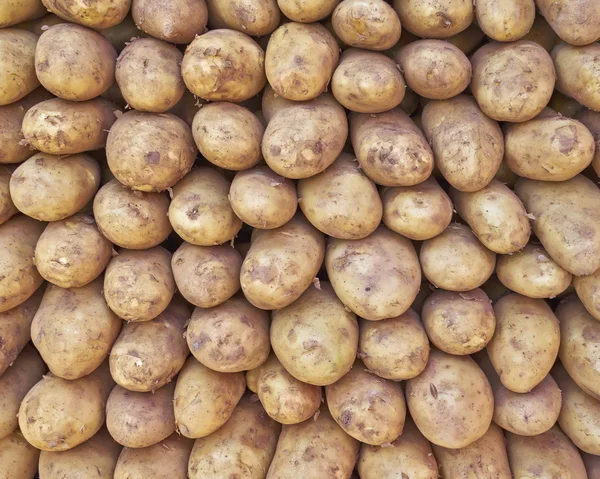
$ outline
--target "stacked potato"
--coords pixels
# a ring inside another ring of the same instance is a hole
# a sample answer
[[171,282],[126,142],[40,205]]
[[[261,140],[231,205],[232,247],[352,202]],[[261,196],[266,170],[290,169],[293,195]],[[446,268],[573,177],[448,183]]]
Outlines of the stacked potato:
[[600,188],[600,3],[596,1],[510,0],[301,0],[4,0],[0,6],[0,435],[0,479],[114,478],[340,478],[383,479],[600,477]]

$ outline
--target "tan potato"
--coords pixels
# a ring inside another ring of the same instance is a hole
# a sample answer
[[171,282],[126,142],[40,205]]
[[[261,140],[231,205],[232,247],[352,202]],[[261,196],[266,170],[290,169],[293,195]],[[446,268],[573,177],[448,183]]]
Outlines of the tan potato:
[[0,105],[7,105],[23,98],[39,86],[41,82],[37,79],[34,58],[38,36],[28,31],[15,28],[0,29]]
[[568,2],[553,2],[549,0],[537,0],[536,3],[540,12],[560,38],[569,44],[578,46],[590,44],[600,39],[600,5],[596,2],[592,0],[580,0]]
[[467,226],[457,223],[451,223],[443,233],[423,243],[420,250],[420,261],[424,276],[436,287],[451,291],[464,292],[478,288],[489,279],[494,270],[497,255],[485,247]]
[[117,25],[123,21],[130,9],[131,5],[131,0],[121,0],[101,1],[90,3],[83,0],[42,0],[49,11],[66,20],[98,30],[108,28]]
[[0,478],[5,479],[30,479],[36,476],[40,451],[30,444],[28,442],[20,431],[16,430],[5,438],[0,440]]
[[488,185],[476,192],[462,192],[458,190],[452,189],[450,194],[457,212],[469,225],[481,243],[490,250],[499,254],[512,254],[524,248],[528,242],[531,232],[531,228],[527,212],[521,201],[507,186],[496,180],[492,179]]
[[[43,9],[44,15],[31,20],[20,23],[16,26],[21,29],[29,31],[39,36],[46,30],[52,26],[64,23],[68,23],[68,21],[63,19],[52,13],[49,13],[45,6]],[[41,0],[39,0],[39,1],[41,5]]]
[[500,165],[500,166],[495,175],[494,179],[504,184],[511,189],[514,189],[518,176],[512,171],[507,167],[506,161],[503,160]]
[[205,103],[205,101],[193,95],[189,90],[185,89],[182,97],[176,105],[169,110],[169,112],[182,119],[191,128],[193,124],[193,119],[195,115]]
[[258,376],[260,372],[260,366],[256,368],[248,371],[246,371],[245,377],[247,388],[254,393],[257,393],[258,390],[257,387]]
[[584,108],[578,112],[575,116],[576,119],[585,125],[592,134],[596,145],[595,152],[591,165],[595,172],[600,176],[600,112],[592,111]]
[[461,191],[471,192],[478,191],[490,183],[501,164],[504,152],[504,143],[502,133],[498,124],[482,112],[473,98],[461,95],[449,100],[429,102],[423,109],[422,120],[423,130],[435,155],[436,165],[443,176],[453,187]]
[[573,285],[579,298],[584,306],[591,316],[600,321],[600,269],[592,274],[587,276],[573,277]]
[[485,34],[493,40],[501,42],[509,42],[518,40],[522,38],[530,31],[535,19],[535,4],[533,0],[506,0],[499,2],[492,0],[475,0],[474,4],[474,8],[478,25]]
[[539,44],[549,53],[551,52],[558,38],[552,27],[547,22],[542,15],[537,15],[530,30],[522,39],[523,40],[531,41]]
[[255,478],[264,477],[274,455],[281,426],[276,422],[268,417],[260,405],[246,397],[240,401],[223,427],[208,436],[196,440],[190,456],[188,468],[188,478],[193,479],[201,479],[223,477],[244,477]]
[[212,29],[227,28],[243,32],[248,35],[261,37],[272,33],[279,25],[281,17],[281,13],[275,0],[254,0],[250,2],[239,0],[222,1],[218,0],[207,0],[209,27]]
[[311,23],[321,20],[330,15],[340,0],[321,0],[323,1],[309,0],[296,1],[290,0],[277,0],[277,5],[285,17],[286,18],[294,22]]
[[29,20],[41,17],[48,12],[40,0],[5,0],[0,6],[0,28],[4,28]]
[[133,39],[146,36],[145,32],[139,30],[130,14],[128,13],[121,22],[111,27],[99,29],[100,33],[110,42],[119,54]]
[[133,0],[131,11],[136,26],[153,37],[172,43],[181,44],[187,44],[193,41],[196,36],[201,35],[206,31],[206,26],[208,13],[206,4],[204,0],[177,0],[166,3],[161,0]]
[[481,43],[485,36],[475,21],[468,28],[444,40],[457,47],[466,55],[470,55]]
[[10,195],[10,179],[14,170],[14,167],[4,166],[0,164],[0,224],[3,224],[20,211],[16,207]]
[[555,90],[549,103],[548,108],[553,110],[563,116],[574,118],[576,114],[580,111],[584,109],[584,107],[574,99],[567,96]]
[[92,373],[79,379],[70,381],[51,375],[44,376],[25,396],[19,410],[19,426],[26,440],[36,448],[46,451],[63,451],[71,449],[88,440],[101,428],[105,419],[105,405],[114,383],[110,376],[107,361]]
[[468,0],[451,0],[441,3],[436,0],[394,0],[394,7],[404,28],[419,37],[428,38],[448,38],[465,30],[472,22],[474,17],[473,4]]
[[592,274],[600,268],[600,190],[593,182],[581,175],[577,175],[571,179],[561,182],[546,182],[520,178],[514,189],[527,210],[533,217],[533,231],[553,260],[564,269],[577,276]]
[[[291,106],[298,105],[299,103],[292,100],[289,100],[280,95],[267,83],[261,95],[261,111],[267,124],[268,124],[275,113],[284,108]],[[320,96],[320,98],[334,98],[329,94],[325,93]]]
[[508,294],[512,293],[512,291],[499,281],[498,277],[494,273],[487,282],[486,282],[480,287],[488,296],[492,302],[492,303],[496,303],[498,299]]

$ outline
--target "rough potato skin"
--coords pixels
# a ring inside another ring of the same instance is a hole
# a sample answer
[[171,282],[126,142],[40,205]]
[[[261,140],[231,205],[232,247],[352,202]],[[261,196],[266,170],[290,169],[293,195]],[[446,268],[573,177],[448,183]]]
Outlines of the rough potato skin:
[[41,452],[30,444],[19,430],[16,430],[0,441],[0,475],[4,478],[9,478],[28,479],[35,476],[38,469],[38,459]]
[[115,26],[122,22],[129,11],[131,6],[131,0],[120,0],[102,1],[89,3],[84,0],[42,0],[49,11],[66,20],[98,30]]
[[592,134],[594,138],[595,146],[595,153],[591,165],[595,172],[600,176],[600,112],[597,112],[583,108],[573,117],[585,125]]
[[537,0],[536,3],[541,14],[560,38],[564,41],[572,45],[579,46],[586,45],[596,41],[600,38],[600,4],[592,0],[559,1],[543,0]]
[[330,15],[340,0],[304,0],[301,2],[290,0],[277,0],[277,4],[283,15],[294,22],[311,23],[321,20]]
[[440,2],[436,0],[394,0],[394,8],[398,14],[403,28],[416,35],[423,38],[447,38],[457,34],[466,29],[472,23],[474,16],[472,0],[449,0],[445,2]]
[[10,195],[10,179],[15,168],[14,167],[6,166],[0,164],[0,225],[4,223],[19,212],[14,203]]
[[0,28],[5,28],[22,22],[40,17],[47,13],[47,10],[40,0],[5,0],[0,6]]
[[584,306],[591,316],[600,321],[600,269],[592,274],[587,276],[573,277],[573,285],[579,298]]
[[39,86],[40,82],[36,75],[34,58],[38,36],[30,32],[15,28],[0,29],[0,105],[7,105],[23,98]]
[[231,0],[227,1],[213,0],[206,0],[209,13],[209,27],[212,29],[227,28],[239,31],[251,36],[263,37],[273,32],[279,25],[281,17],[281,13],[275,0],[253,0],[249,2],[241,0]]
[[133,0],[131,12],[136,25],[140,29],[153,37],[175,44],[187,44],[193,41],[196,36],[201,35],[206,31],[208,13],[206,4],[204,0],[179,0],[171,2],[165,2],[161,0]]
[[524,37],[531,29],[534,22],[536,10],[534,0],[505,0],[501,2],[493,0],[474,0],[474,8],[478,25],[488,37],[495,41],[506,42],[515,41]]

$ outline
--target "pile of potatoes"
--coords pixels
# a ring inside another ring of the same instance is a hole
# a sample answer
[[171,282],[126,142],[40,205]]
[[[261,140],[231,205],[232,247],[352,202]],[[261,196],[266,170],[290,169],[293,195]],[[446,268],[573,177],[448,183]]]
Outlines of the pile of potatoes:
[[549,479],[600,479],[600,4],[599,0],[96,0],[1,0],[0,15],[0,479],[298,479]]

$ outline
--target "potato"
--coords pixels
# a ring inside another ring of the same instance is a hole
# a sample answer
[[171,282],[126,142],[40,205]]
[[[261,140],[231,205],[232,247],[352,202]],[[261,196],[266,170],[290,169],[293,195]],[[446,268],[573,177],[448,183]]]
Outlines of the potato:
[[289,373],[300,381],[319,386],[332,384],[349,371],[354,361],[358,344],[358,325],[355,315],[345,309],[329,283],[321,282],[310,286],[302,296],[290,305],[272,312],[272,320],[270,334],[271,345],[280,362]]
[[196,36],[201,35],[205,32],[208,12],[205,0],[179,0],[166,3],[161,0],[133,0],[131,12],[137,27],[153,37],[175,44],[187,44],[193,41]]
[[445,39],[445,41],[457,47],[466,55],[470,55],[481,43],[485,36],[477,24],[474,21],[468,28],[452,36]]
[[528,242],[531,232],[531,228],[527,212],[521,201],[507,186],[496,180],[492,179],[488,185],[476,192],[464,192],[453,189],[450,194],[457,212],[469,225],[481,243],[490,250],[499,254],[512,254],[524,248]]
[[286,18],[294,22],[310,23],[319,21],[330,15],[340,0],[325,0],[321,1],[311,0],[302,0],[301,2],[290,0],[277,0],[278,7]]
[[207,436],[196,440],[190,456],[188,468],[188,478],[193,479],[203,479],[225,477],[248,477],[255,478],[264,477],[274,455],[281,426],[276,422],[268,417],[262,407],[245,396],[237,405],[228,421],[217,431]]
[[205,101],[194,96],[187,88],[184,92],[182,97],[176,105],[169,110],[169,112],[182,119],[191,129],[194,116],[205,103]]
[[521,39],[524,40],[531,41],[539,44],[549,53],[551,52],[558,38],[556,34],[541,14],[536,16],[530,31]]
[[597,73],[600,66],[598,59],[600,52],[600,44],[594,43],[586,46],[578,47],[559,42],[552,50],[552,57],[556,70],[556,89],[566,95],[573,98],[586,107],[596,111],[600,110],[600,81]]
[[294,479],[298,477],[326,477],[349,478],[355,465],[360,443],[345,433],[332,418],[327,408],[323,406],[315,420],[310,420],[294,425],[284,425],[277,446],[273,460],[269,468],[266,479]]
[[548,431],[540,435],[529,437],[506,433],[506,444],[510,465],[515,478],[531,478],[557,477],[568,479],[582,479],[587,477],[585,467],[578,450],[569,439],[558,427],[556,425]]
[[95,29],[105,29],[117,25],[123,21],[129,11],[131,4],[131,0],[112,0],[108,2],[103,1],[90,3],[85,0],[42,0],[49,11],[66,20]]
[[39,36],[46,30],[51,27],[55,25],[65,23],[69,23],[68,21],[63,19],[52,13],[48,13],[47,7],[43,7],[43,11],[42,16],[38,16],[37,18],[20,23],[16,26],[21,29],[29,31]]
[[[275,90],[267,83],[261,95],[261,111],[267,124],[276,112],[284,108],[291,106],[298,105],[299,103],[287,99],[275,92]],[[334,99],[332,95],[328,93],[323,93],[319,98],[320,100],[325,98],[329,100],[333,103]]]
[[394,0],[394,7],[404,28],[418,37],[429,38],[447,38],[462,32],[472,23],[474,15],[472,2],[467,0],[451,0],[441,3],[436,0]]
[[[0,226],[0,243],[4,249],[0,262],[0,313],[5,312],[20,305],[33,295],[43,281],[34,264],[34,248],[44,228],[45,224],[23,215],[17,215]],[[29,340],[28,337],[21,347]],[[17,316],[23,313],[16,312]]]
[[67,380],[51,375],[44,376],[27,394],[21,404],[19,411],[19,426],[26,440],[36,448],[46,451],[63,451],[71,449],[88,440],[100,429],[104,422],[106,401],[114,384],[110,376],[107,362],[106,362],[90,374],[76,380]]
[[154,445],[144,448],[124,448],[119,456],[114,473],[114,479],[128,479],[134,477],[142,477],[146,479],[185,478],[187,473],[188,460],[193,444],[192,440],[175,433],[164,440]]
[[548,108],[553,110],[563,116],[574,118],[577,113],[585,108],[579,103],[575,100],[557,91],[556,90],[553,94],[548,106]]
[[489,279],[494,270],[496,255],[484,246],[467,226],[457,223],[451,223],[443,233],[423,243],[420,250],[420,261],[424,276],[436,287],[451,291],[464,292],[478,288]]
[[485,282],[481,287],[481,288],[494,304],[497,300],[506,295],[512,293],[512,291],[502,284],[496,275],[497,274],[493,274],[488,281]]
[[423,130],[435,155],[437,167],[446,180],[455,188],[461,191],[471,192],[478,191],[490,183],[501,164],[504,152],[504,143],[502,133],[497,123],[485,115],[471,97],[461,95],[449,100],[429,102],[423,109],[422,120]]
[[19,211],[14,204],[10,194],[10,179],[14,170],[14,168],[7,166],[0,165],[0,224],[3,224],[16,214],[20,212]]
[[527,210],[533,217],[533,231],[553,260],[560,266],[576,276],[592,274],[600,268],[600,191],[593,182],[581,175],[562,182],[546,182],[520,178],[514,189]]
[[428,361],[430,349],[429,340],[416,312],[410,309],[400,316],[379,321],[360,320],[359,350],[358,355],[370,372],[380,377],[397,381],[409,379],[418,376],[424,369]]
[[549,0],[537,0],[536,2],[540,12],[556,33],[563,41],[576,46],[586,45],[597,41],[600,37],[600,5],[592,0],[580,0],[572,2],[561,2],[557,3]]
[[40,451],[30,444],[29,444],[20,431],[16,430],[11,434],[0,441],[0,478],[5,479],[30,479],[36,476]]
[[493,396],[491,388],[483,372],[469,356],[453,356],[433,348],[430,354],[426,369],[420,375],[407,381],[406,390],[406,397],[411,416],[422,434],[433,444],[453,449],[463,448],[485,435],[491,423],[493,412]]
[[535,4],[533,0],[512,0],[501,2],[497,2],[493,0],[475,0],[474,4],[474,8],[478,25],[485,34],[493,40],[501,42],[509,42],[518,40],[522,38],[531,30],[535,17]]
[[266,77],[270,85],[277,94],[287,99],[297,101],[314,99],[326,90],[339,59],[339,51],[337,43],[331,34],[324,26],[317,23],[311,24],[305,24],[290,22],[282,25],[271,35],[266,52],[265,67]]
[[47,12],[45,7],[40,0],[5,0],[0,7],[0,28],[8,27],[19,23],[25,21],[41,17]]
[[248,2],[237,0],[233,0],[225,2],[217,0],[207,0],[209,27],[212,29],[227,28],[243,32],[248,35],[261,37],[270,34],[279,26],[281,13],[275,0],[255,0]]
[[119,54],[133,39],[146,36],[145,32],[139,30],[130,14],[128,13],[121,22],[111,27],[99,29],[99,31],[113,46]]
[[596,145],[594,157],[591,164],[595,172],[600,176],[600,113],[585,109],[581,109],[575,116],[576,119],[585,125],[592,134]]
[[39,86],[40,82],[36,75],[34,58],[38,36],[28,31],[14,28],[0,29],[0,105],[7,105],[23,98]]
[[492,42],[478,49],[471,58],[473,72],[471,90],[482,111],[492,119],[499,121],[520,122],[530,120],[539,114],[549,102],[555,85],[555,69],[550,56],[539,44],[529,41],[521,40],[516,42],[504,43]]
[[96,477],[100,479],[113,479],[113,475],[121,449],[120,445],[113,440],[106,429],[102,428],[90,439],[84,443],[68,451],[56,452],[41,451],[39,462],[39,474],[45,479],[59,479],[65,477],[76,479],[86,479],[92,477]]
[[93,99],[106,91],[114,81],[117,54],[113,46],[99,33],[82,26],[69,23],[56,25],[45,31],[39,38],[35,52],[35,71],[40,83],[49,91],[55,95],[66,100],[81,101]]
[[579,298],[591,316],[600,321],[600,269],[588,276],[574,277],[573,280],[573,285]]
[[494,310],[496,318],[496,329],[493,337],[487,346],[489,357],[504,386],[514,392],[519,393],[527,393],[540,383],[549,372],[556,359],[560,343],[560,334],[558,320],[546,302],[540,299],[534,299],[516,294],[510,294],[500,299],[494,306]]

